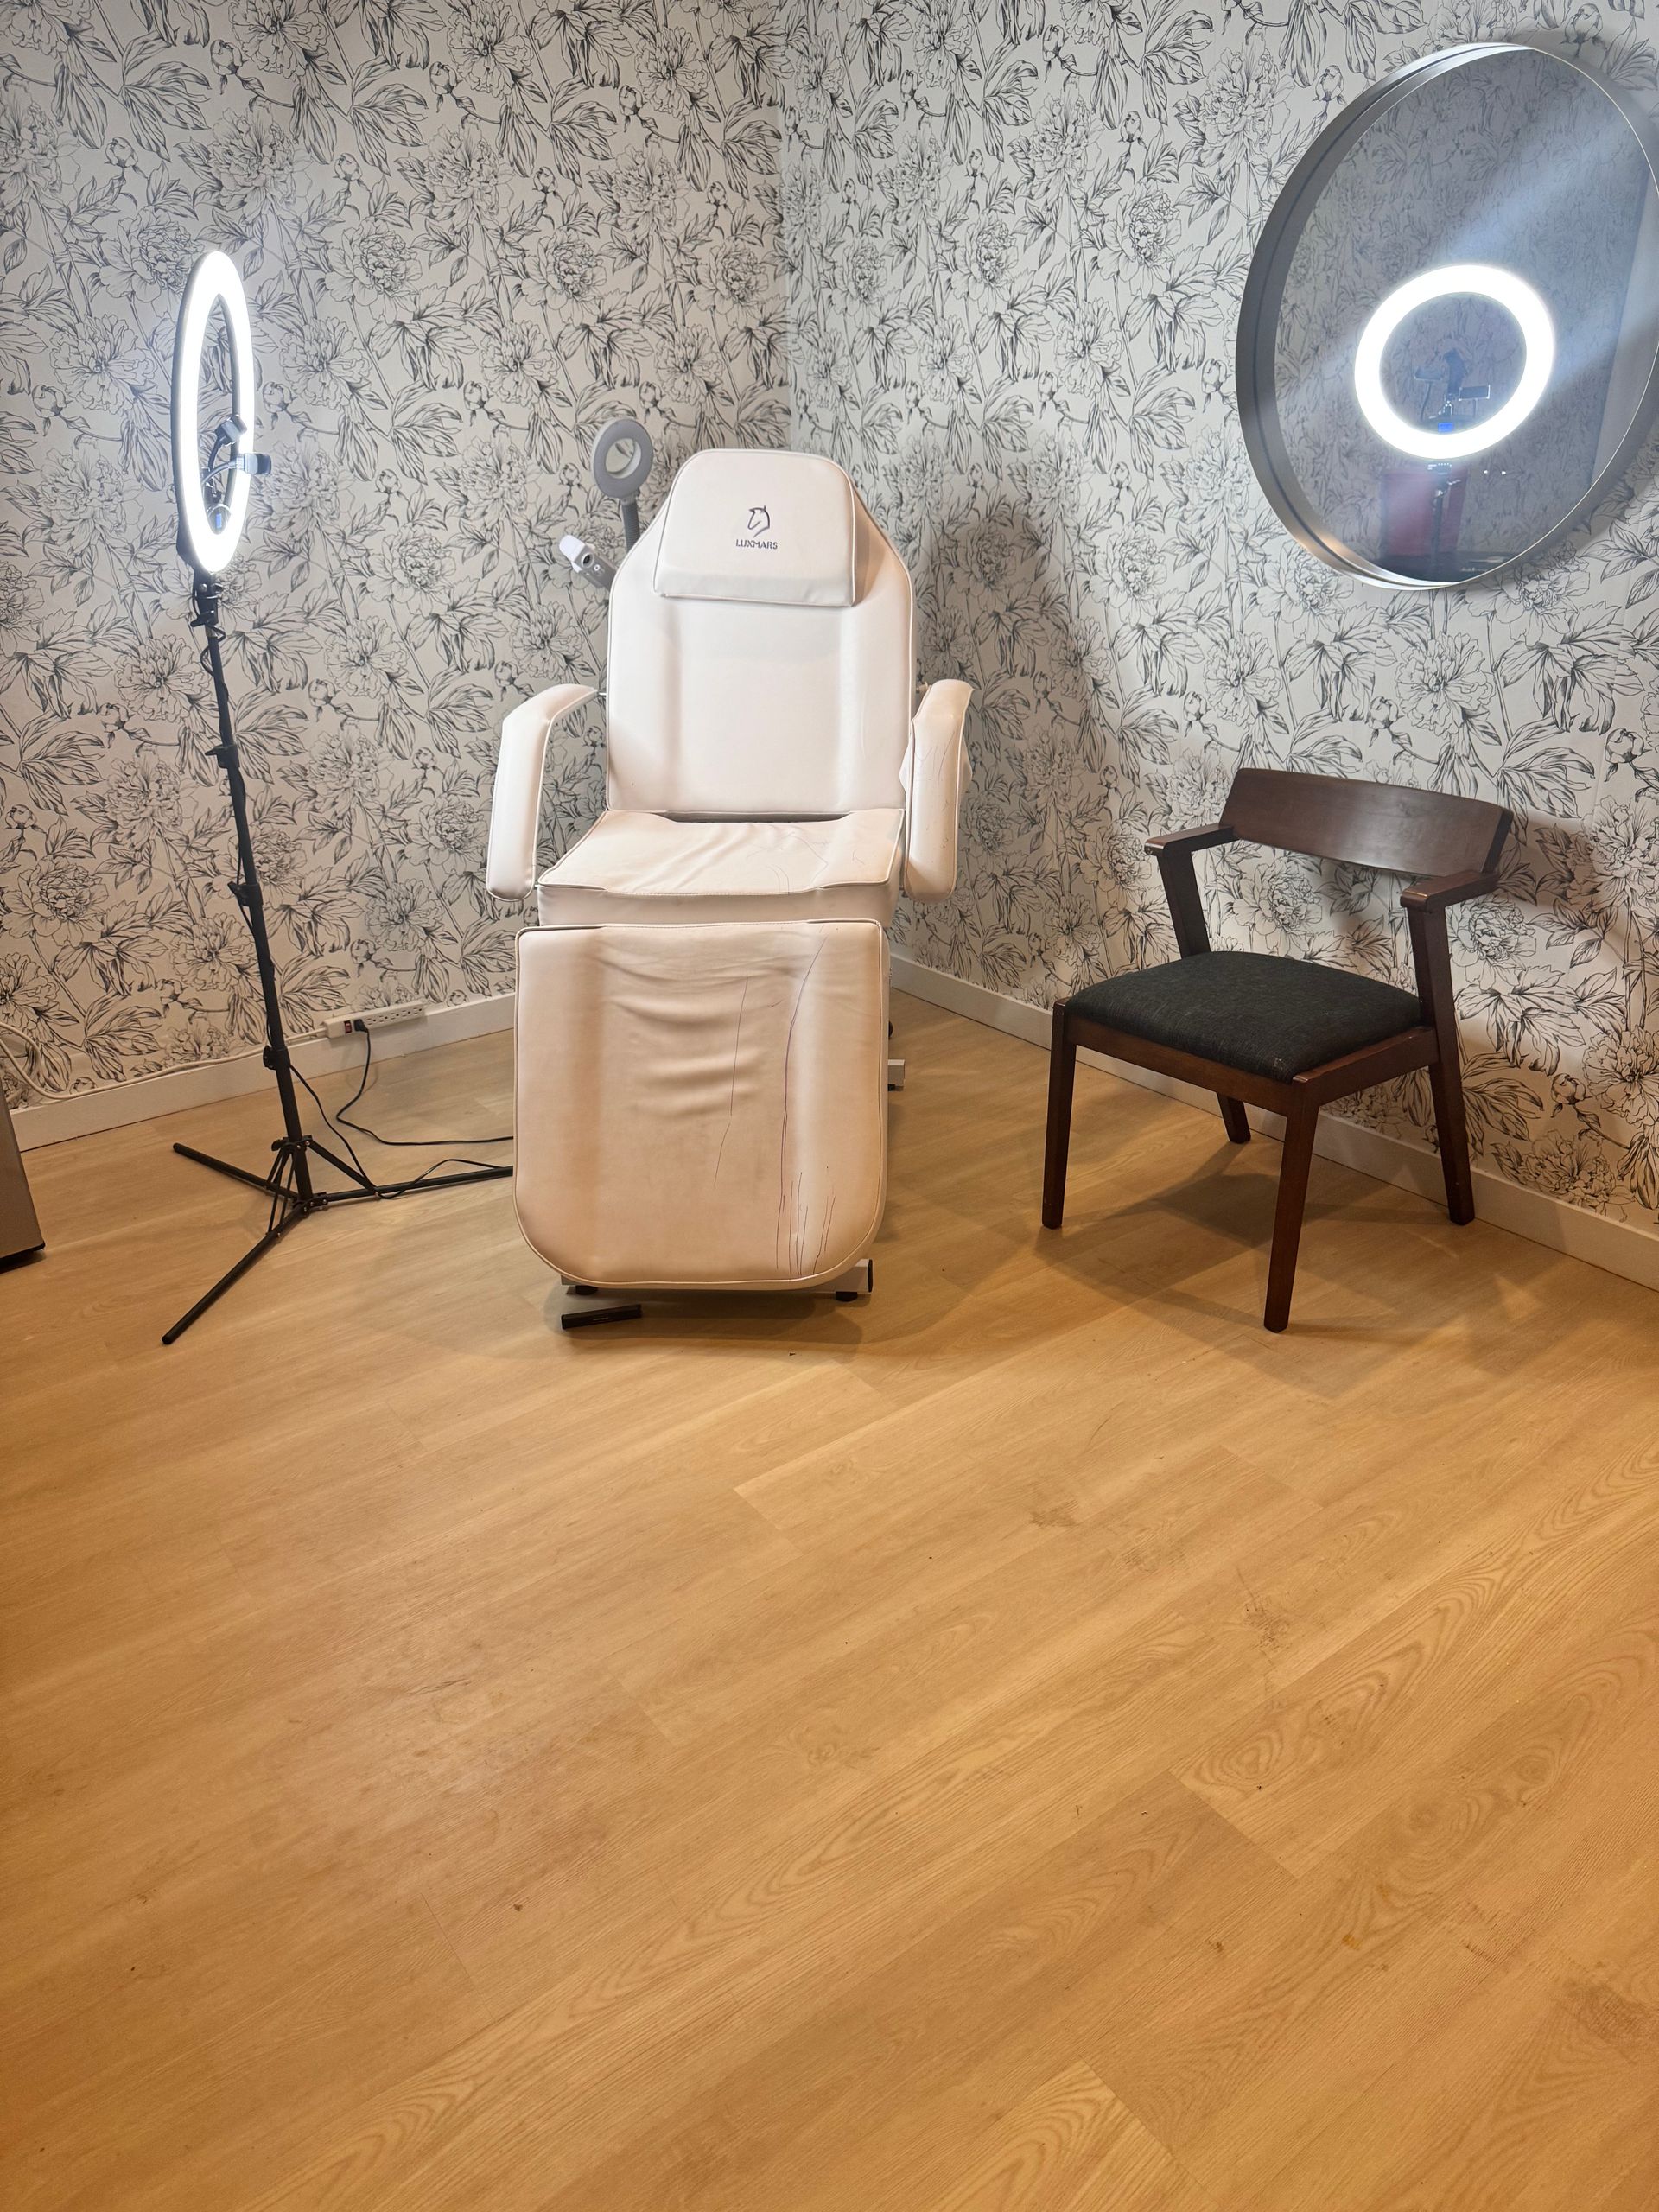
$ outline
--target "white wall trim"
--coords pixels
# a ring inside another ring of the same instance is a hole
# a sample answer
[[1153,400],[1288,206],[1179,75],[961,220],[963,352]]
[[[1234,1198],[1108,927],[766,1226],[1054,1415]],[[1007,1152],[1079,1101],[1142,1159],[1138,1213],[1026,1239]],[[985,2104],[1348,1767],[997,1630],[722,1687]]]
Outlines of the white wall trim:
[[[1659,1291],[1659,1238],[1635,1224],[1603,1217],[1515,1183],[1475,1166],[1477,1213],[1482,1221]],[[1427,1147],[1345,1120],[1327,1110],[1319,1119],[1314,1147],[1320,1155],[1443,1204],[1444,1188],[1438,1154]],[[893,985],[919,999],[1048,1049],[1052,1018],[1045,1009],[920,964],[896,952],[892,962]],[[1171,1077],[1085,1052],[1080,1058],[1119,1077],[1220,1116],[1216,1097]],[[1276,1137],[1282,1130],[1281,1118],[1252,1108],[1248,1110],[1252,1125]]]
[[[191,1065],[103,1088],[13,1107],[12,1123],[21,1148],[27,1150],[264,1089],[272,1081],[258,1051],[229,1059]],[[505,992],[431,1009],[423,1018],[380,1029],[374,1033],[374,1059],[378,1062],[505,1028],[512,1023],[514,994]],[[309,1077],[357,1069],[363,1057],[363,1039],[354,1034],[337,1040],[316,1036],[293,1046],[295,1064]]]
[[[26,1150],[261,1090],[270,1081],[257,1052],[245,1057],[172,1070],[111,1087],[16,1107],[11,1118],[20,1147]],[[1476,1166],[1478,1213],[1483,1221],[1659,1291],[1659,1238],[1634,1224],[1593,1214],[1544,1193],[1527,1189]],[[1439,1160],[1433,1151],[1326,1113],[1320,1117],[1315,1148],[1321,1155],[1440,1203],[1444,1198]],[[1051,1020],[1046,1010],[894,954],[893,985],[924,1001],[1047,1049]],[[505,992],[434,1009],[422,1020],[380,1031],[375,1039],[376,1059],[388,1059],[512,1027],[514,995]],[[309,1077],[352,1070],[361,1061],[360,1039],[312,1039],[295,1046],[296,1061]],[[1123,1078],[1218,1116],[1215,1097],[1172,1078],[1085,1052],[1082,1058]],[[1279,1118],[1250,1108],[1252,1125],[1277,1136]]]

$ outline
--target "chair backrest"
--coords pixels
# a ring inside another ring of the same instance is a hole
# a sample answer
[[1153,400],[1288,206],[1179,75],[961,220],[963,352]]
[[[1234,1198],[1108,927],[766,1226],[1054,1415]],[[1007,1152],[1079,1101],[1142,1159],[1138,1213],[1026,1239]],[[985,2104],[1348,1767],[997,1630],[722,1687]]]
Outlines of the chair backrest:
[[899,805],[914,698],[912,590],[906,569],[835,462],[789,451],[709,450],[695,454],[677,473],[664,505],[618,569],[611,594],[607,694],[607,791],[611,806],[697,817],[797,818]]
[[1402,875],[1435,877],[1495,868],[1511,825],[1510,812],[1494,803],[1412,787],[1297,772],[1248,767],[1237,772],[1220,818],[1237,836],[1250,842]]

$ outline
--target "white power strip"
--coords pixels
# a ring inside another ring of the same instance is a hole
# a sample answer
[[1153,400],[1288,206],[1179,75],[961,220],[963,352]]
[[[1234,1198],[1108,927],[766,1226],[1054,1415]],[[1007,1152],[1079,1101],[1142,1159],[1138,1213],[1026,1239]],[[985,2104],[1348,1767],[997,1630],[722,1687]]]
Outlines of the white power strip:
[[428,1001],[412,1001],[327,1018],[322,1025],[324,1035],[331,1039],[343,1039],[352,1034],[369,1032],[390,1026],[424,1019],[428,1010]]

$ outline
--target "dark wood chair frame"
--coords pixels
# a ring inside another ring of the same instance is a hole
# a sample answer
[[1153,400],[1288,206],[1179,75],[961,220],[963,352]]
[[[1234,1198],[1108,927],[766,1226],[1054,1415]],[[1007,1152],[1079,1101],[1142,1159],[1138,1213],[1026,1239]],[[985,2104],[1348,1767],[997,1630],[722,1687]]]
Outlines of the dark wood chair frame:
[[1425,880],[1402,890],[1423,1021],[1282,1082],[1124,1033],[1072,1012],[1068,1000],[1054,1007],[1042,1214],[1044,1227],[1058,1230],[1063,1218],[1077,1050],[1082,1046],[1217,1093],[1227,1135],[1236,1144],[1249,1141],[1247,1103],[1284,1116],[1285,1133],[1264,1316],[1265,1328],[1281,1332],[1287,1325],[1317,1122],[1323,1106],[1421,1067],[1430,1077],[1449,1217],[1461,1225],[1475,1217],[1446,922],[1451,906],[1491,890],[1512,817],[1496,804],[1405,787],[1282,771],[1245,768],[1236,775],[1220,823],[1147,841],[1159,865],[1180,957],[1211,950],[1194,866],[1196,853],[1239,840]]

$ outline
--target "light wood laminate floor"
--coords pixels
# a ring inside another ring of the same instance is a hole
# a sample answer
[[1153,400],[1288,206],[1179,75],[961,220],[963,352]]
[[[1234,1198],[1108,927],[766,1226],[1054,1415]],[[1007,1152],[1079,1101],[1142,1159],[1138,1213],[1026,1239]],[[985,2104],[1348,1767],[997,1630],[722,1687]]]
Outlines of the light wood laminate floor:
[[[245,2212],[1637,2212],[1659,2199],[1659,1734],[1654,1704],[1659,1511],[1659,1299],[1318,1160],[1290,1334],[1259,1327],[1276,1145],[1233,1151],[1203,1114],[1082,1071],[1067,1231],[1036,1227],[1046,1059],[1027,1046],[900,999],[890,1204],[868,1306],[736,1300],[562,1338],[557,1281],[520,1244],[505,1185],[347,1211],[305,1226],[173,1351],[156,1336],[257,1230],[257,1205],[168,1152],[177,1137],[257,1161],[274,1116],[254,1096],[32,1154],[48,1259],[0,1278],[4,1461],[0,2196],[8,2207]],[[389,1065],[364,1108],[392,1130],[506,1127],[510,1046],[499,1036]]]

